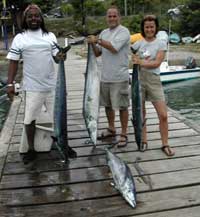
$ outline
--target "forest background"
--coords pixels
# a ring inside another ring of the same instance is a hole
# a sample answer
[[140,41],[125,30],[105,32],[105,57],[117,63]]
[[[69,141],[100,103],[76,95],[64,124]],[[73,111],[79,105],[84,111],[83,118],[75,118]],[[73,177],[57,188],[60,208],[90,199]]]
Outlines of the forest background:
[[[35,3],[39,5],[46,16],[45,20],[50,31],[54,31],[58,37],[73,31],[78,33],[89,32],[94,32],[106,28],[105,15],[106,9],[112,4],[118,5],[122,16],[122,24],[128,28],[132,34],[140,32],[140,24],[142,17],[146,14],[154,14],[159,17],[160,24],[160,28],[169,31],[169,22],[171,19],[171,31],[178,32],[182,37],[189,36],[193,37],[199,34],[200,18],[200,0],[63,0],[65,1],[59,0],[6,0],[6,10],[10,10],[13,18],[11,22],[14,22],[16,26],[20,29],[20,21],[19,17],[21,16],[24,9],[29,3]],[[167,13],[170,8],[175,8],[180,5],[184,7],[180,7],[180,13],[172,17],[171,14]],[[60,13],[60,18],[57,18],[50,16],[56,13]],[[0,8],[3,9],[3,5],[0,1]]]

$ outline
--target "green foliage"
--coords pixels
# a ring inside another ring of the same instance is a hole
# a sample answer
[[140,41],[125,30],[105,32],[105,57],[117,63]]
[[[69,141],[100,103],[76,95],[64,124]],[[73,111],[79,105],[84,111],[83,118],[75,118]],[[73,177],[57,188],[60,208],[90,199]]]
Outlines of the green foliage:
[[72,5],[71,4],[63,3],[62,5],[61,3],[61,8],[62,14],[67,15],[65,16],[70,16],[74,14],[74,9]]
[[64,36],[71,32],[74,32],[74,21],[72,17],[67,17],[69,18],[64,19],[66,18],[58,19],[45,19],[45,23],[48,28],[48,30],[54,33],[57,37],[62,36]]
[[92,16],[100,16],[104,14],[105,12],[105,8],[103,3],[98,1],[92,0],[89,0],[85,1],[85,10],[87,15]]
[[131,34],[132,34],[140,32],[140,24],[142,17],[142,15],[133,15],[131,16],[123,17],[121,23],[128,28]]
[[[64,15],[69,16],[73,16],[73,18],[66,18],[66,20],[71,19],[71,22],[67,28],[71,31],[72,28],[80,31],[84,29],[89,31],[104,28],[106,27],[105,17],[104,16],[108,7],[112,4],[115,4],[120,10],[122,17],[122,24],[129,28],[131,33],[140,32],[140,23],[143,15],[148,14],[154,14],[159,17],[160,27],[162,29],[168,29],[170,16],[167,16],[167,11],[169,8],[173,8],[179,5],[185,5],[186,7],[182,9],[180,18],[172,22],[171,30],[181,34],[181,36],[194,36],[199,33],[200,17],[200,0],[126,0],[127,4],[127,17],[123,17],[125,12],[125,0],[106,0],[102,1],[96,0],[68,0],[68,2],[62,3],[62,1],[54,0],[7,0],[7,4],[8,6],[12,4],[17,5],[22,11],[26,5],[31,3],[35,3],[39,5],[44,13],[46,13],[53,8],[54,8],[56,3],[61,2],[61,10]],[[63,21],[65,25],[68,25],[68,22],[61,19],[54,22],[59,22],[59,27]],[[51,21],[53,26],[54,21]]]
[[45,13],[49,11],[51,9],[54,2],[54,0],[33,0],[30,2],[37,4],[41,9],[43,13]]
[[200,1],[198,0],[188,0],[188,6],[183,9],[181,17],[178,26],[177,24],[179,32],[184,36],[189,36],[187,35],[194,36],[198,34],[199,34],[200,16]]

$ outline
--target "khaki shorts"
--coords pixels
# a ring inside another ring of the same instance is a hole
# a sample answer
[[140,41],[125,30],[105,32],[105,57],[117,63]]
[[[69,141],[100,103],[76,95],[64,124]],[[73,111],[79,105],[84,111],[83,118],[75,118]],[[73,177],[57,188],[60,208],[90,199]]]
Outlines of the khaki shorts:
[[42,92],[32,92],[26,91],[25,94],[25,111],[24,124],[30,124],[32,121],[37,120],[38,116],[39,117],[42,110],[49,116],[48,118],[50,123],[53,123],[53,119],[54,103],[54,91]]
[[165,98],[162,84],[160,80],[160,75],[159,75],[145,71],[140,71],[140,77],[141,85],[142,97],[143,101],[150,101],[152,102],[165,101]]
[[113,109],[118,109],[120,110],[127,109],[129,105],[129,82],[127,81],[123,82],[108,82],[110,83],[101,82],[100,89],[100,106],[109,107]]

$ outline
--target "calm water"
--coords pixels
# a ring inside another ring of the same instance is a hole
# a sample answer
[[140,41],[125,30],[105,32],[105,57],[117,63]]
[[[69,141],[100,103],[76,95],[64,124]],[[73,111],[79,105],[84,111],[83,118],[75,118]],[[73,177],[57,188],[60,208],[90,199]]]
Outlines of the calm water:
[[183,115],[187,118],[194,121],[196,124],[200,125],[200,79],[198,78],[199,79],[195,79],[169,84],[164,85],[165,94],[167,99],[167,103],[169,107],[177,111],[182,115]]
[[[0,130],[2,129],[4,122],[5,121],[10,107],[10,103],[9,100],[5,99],[4,101],[1,97],[1,96],[5,94],[5,90],[6,89],[2,90],[2,86],[0,85]],[[8,64],[7,62],[0,61],[0,79],[1,79],[5,81],[7,80],[7,76]]]
[[5,102],[0,104],[0,130],[1,130],[6,119],[10,106],[10,103],[7,99]]

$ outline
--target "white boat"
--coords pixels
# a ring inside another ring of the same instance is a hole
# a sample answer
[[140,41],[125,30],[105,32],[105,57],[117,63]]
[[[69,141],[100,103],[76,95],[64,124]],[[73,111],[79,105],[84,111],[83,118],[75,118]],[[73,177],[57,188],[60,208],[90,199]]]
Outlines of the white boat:
[[[188,69],[186,66],[182,65],[177,65],[169,66],[167,62],[163,62],[160,67],[161,74],[160,72],[160,74],[162,83],[167,83],[174,82],[191,79],[199,78],[200,76],[200,67],[196,67]],[[132,69],[129,69],[130,76],[131,78],[132,70]]]
[[157,37],[161,40],[165,41],[167,44],[168,49],[167,50],[167,57],[166,61],[163,61],[160,66],[160,74],[162,83],[164,83],[175,82],[184,80],[193,79],[200,77],[200,67],[198,67],[197,68],[195,59],[192,57],[188,57],[186,60],[186,61],[185,65],[170,65],[168,64],[169,60],[169,56],[170,52],[169,53],[170,48],[169,37],[171,30],[171,21],[170,19],[169,26],[169,32],[168,34],[164,31],[160,31],[157,33]]
[[167,62],[163,62],[160,67],[161,74],[160,72],[160,74],[162,83],[166,83],[179,81],[183,80],[194,79],[200,77],[200,67],[188,68],[186,66],[182,65],[177,65],[169,66]]
[[[186,60],[186,61],[185,65],[172,65],[172,66],[168,64],[169,60],[169,51],[170,49],[169,44],[169,39],[168,35],[166,31],[159,31],[156,37],[163,41],[167,43],[167,50],[166,61],[163,61],[160,66],[160,74],[162,83],[166,83],[180,81],[184,80],[193,79],[200,77],[200,67],[196,66],[196,62],[194,58],[189,56]],[[131,80],[132,69],[129,69],[130,78]],[[169,32],[170,34],[171,24],[171,20],[169,23]]]

